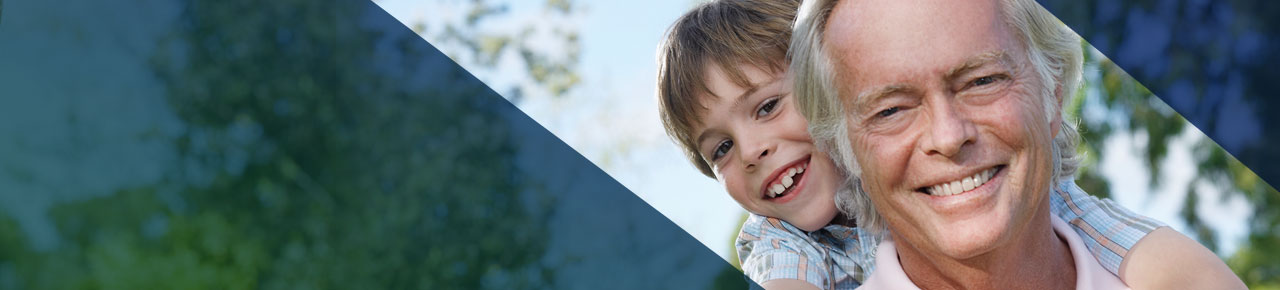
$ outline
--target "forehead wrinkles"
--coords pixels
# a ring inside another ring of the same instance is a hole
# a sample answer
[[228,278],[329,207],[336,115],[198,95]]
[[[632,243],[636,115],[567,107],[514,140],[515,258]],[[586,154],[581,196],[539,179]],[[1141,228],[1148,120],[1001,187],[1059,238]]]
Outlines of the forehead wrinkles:
[[[836,4],[823,30],[826,36],[822,44],[834,66],[831,71],[842,74],[847,78],[834,78],[836,88],[846,101],[862,92],[847,91],[851,87],[866,83],[869,76],[875,76],[876,82],[905,83],[918,79],[919,75],[897,75],[888,80],[883,79],[888,72],[952,76],[961,69],[954,62],[965,62],[966,67],[979,59],[994,60],[995,64],[1019,71],[1025,64],[1017,60],[1025,59],[1026,41],[1010,25],[1004,7],[996,1],[984,2],[979,5],[959,9],[963,11],[975,11],[990,20],[979,20],[962,17],[949,17],[955,12],[943,5],[912,5],[900,2],[887,5],[878,5],[869,1],[843,1]],[[926,52],[938,37],[946,38],[958,34],[965,35],[974,33],[993,37],[995,46],[980,48],[984,55],[960,55],[944,53],[940,55],[917,55],[898,53],[886,49],[910,47],[923,48]],[[889,72],[866,69],[867,64],[874,66],[889,66]],[[921,64],[931,70],[896,70],[891,68],[921,68]],[[1012,52],[1012,55],[988,55],[999,51]],[[902,18],[906,15],[928,18],[933,20]],[[930,15],[943,15],[940,17],[927,17]],[[869,62],[861,66],[858,62]],[[937,60],[930,63],[925,60]]]

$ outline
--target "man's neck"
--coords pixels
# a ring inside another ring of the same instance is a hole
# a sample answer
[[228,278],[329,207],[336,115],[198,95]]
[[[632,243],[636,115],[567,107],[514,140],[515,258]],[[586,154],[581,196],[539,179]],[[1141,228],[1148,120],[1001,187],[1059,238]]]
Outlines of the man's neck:
[[969,259],[957,260],[938,253],[926,253],[906,243],[896,243],[900,264],[910,280],[922,289],[1074,289],[1076,277],[1075,265],[1068,244],[1055,233],[1047,209],[1034,220],[1030,222],[1023,234],[1015,236],[990,252]]

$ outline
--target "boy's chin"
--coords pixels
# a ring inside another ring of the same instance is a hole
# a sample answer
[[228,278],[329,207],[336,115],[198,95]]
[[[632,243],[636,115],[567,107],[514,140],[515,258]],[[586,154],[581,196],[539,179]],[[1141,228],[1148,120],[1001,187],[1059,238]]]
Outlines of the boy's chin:
[[830,224],[835,217],[835,211],[833,207],[830,211],[820,209],[808,212],[805,214],[795,215],[789,218],[781,218],[785,221],[802,230],[811,232],[821,229]]

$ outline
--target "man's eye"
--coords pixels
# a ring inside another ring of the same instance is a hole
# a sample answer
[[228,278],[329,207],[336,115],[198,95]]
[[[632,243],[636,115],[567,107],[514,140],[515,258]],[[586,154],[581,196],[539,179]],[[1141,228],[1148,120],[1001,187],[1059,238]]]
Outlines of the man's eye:
[[877,112],[877,116],[882,118],[891,116],[901,110],[901,108],[896,106]]
[[733,140],[725,140],[718,144],[714,150],[711,157],[712,161],[718,160],[729,152],[733,145]]
[[1002,76],[996,75],[987,76],[981,77],[976,79],[971,82],[971,86],[983,86],[988,85],[994,83],[1002,78]]
[[763,117],[771,114],[776,107],[778,102],[777,98],[767,100],[757,111],[756,114],[757,117]]

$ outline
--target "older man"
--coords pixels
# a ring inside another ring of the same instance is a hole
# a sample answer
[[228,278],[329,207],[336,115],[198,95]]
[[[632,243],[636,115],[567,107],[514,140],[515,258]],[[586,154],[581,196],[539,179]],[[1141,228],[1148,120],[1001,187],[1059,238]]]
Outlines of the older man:
[[[867,229],[887,228],[890,239],[878,248],[877,269],[865,285],[869,288],[1113,289],[1126,287],[1116,276],[1104,270],[1088,253],[1077,234],[1050,213],[1049,194],[1078,189],[1069,182],[1076,168],[1076,132],[1061,114],[1064,96],[1072,96],[1079,81],[1081,58],[1079,39],[1031,0],[932,1],[928,0],[809,0],[802,6],[792,44],[792,70],[796,75],[796,93],[815,140],[850,175],[855,201],[845,209]],[[1207,274],[1232,275],[1219,260],[1216,265],[1204,265]]]

